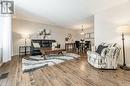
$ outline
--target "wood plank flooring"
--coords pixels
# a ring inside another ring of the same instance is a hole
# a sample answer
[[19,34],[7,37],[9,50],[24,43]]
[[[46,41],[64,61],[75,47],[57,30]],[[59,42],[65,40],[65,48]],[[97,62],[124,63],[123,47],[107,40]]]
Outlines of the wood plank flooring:
[[25,73],[23,73],[21,69],[22,65],[21,64],[21,60],[18,56],[14,56],[16,57],[13,57],[12,61],[8,63],[3,65],[0,69],[0,74],[3,73],[9,72],[9,74],[7,78],[3,79],[0,80],[0,86],[130,86],[130,71],[125,71],[120,69],[114,70],[99,70],[94,68],[87,63],[87,61],[86,56],[82,56],[79,60],[73,60],[69,61],[56,65],[44,68],[39,69],[31,72]]

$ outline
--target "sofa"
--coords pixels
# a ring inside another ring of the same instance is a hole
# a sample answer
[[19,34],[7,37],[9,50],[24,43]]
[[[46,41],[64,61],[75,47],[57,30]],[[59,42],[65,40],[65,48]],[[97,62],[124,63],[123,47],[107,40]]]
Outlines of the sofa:
[[111,44],[101,43],[100,45],[104,46],[108,46],[106,47],[103,49],[102,48],[101,54],[97,53],[97,51],[87,51],[87,55],[88,57],[87,60],[88,58],[88,63],[92,65],[93,67],[101,69],[117,69],[118,62],[117,61],[118,58],[120,53],[121,48],[120,48],[118,44],[115,43]]

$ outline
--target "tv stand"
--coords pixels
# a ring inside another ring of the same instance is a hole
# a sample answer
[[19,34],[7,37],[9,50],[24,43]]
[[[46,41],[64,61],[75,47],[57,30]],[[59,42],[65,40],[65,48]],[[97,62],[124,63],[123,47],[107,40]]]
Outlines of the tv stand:
[[[32,39],[31,42],[31,55],[41,55],[42,53],[41,54],[40,49],[41,48],[51,48],[52,47],[52,43],[57,41],[53,40],[49,40],[39,39]],[[33,45],[33,43],[39,43],[40,47],[40,48],[38,48],[35,48]]]

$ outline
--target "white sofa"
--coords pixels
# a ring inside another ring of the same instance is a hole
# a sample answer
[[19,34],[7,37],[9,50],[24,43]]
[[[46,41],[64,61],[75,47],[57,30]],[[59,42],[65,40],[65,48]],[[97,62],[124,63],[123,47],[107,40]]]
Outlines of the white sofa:
[[108,46],[108,47],[103,49],[101,53],[101,55],[95,52],[89,51],[87,53],[88,58],[88,62],[93,66],[97,68],[104,69],[116,69],[117,67],[118,62],[117,61],[118,58],[120,53],[120,47],[116,44],[110,44],[102,43],[99,45]]

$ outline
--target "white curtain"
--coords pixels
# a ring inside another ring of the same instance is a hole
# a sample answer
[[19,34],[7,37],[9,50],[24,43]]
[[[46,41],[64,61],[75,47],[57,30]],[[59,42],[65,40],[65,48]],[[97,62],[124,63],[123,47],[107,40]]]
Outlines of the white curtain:
[[[2,61],[2,36],[0,38],[0,65]],[[2,24],[1,17],[0,18],[0,35],[2,35],[2,30],[1,25]],[[1,3],[0,5],[0,11],[1,9]],[[0,13],[1,14],[1,10]],[[2,15],[0,15],[0,16],[1,16]]]
[[11,60],[11,44],[12,34],[11,36],[12,30],[12,19],[11,15],[6,15],[8,16],[0,16],[0,30],[1,28],[0,33],[1,33],[0,38],[1,38],[0,42],[1,50],[0,51],[2,51],[2,55],[1,53],[2,57],[2,61],[3,63],[7,62]]
[[[0,37],[0,64],[2,61],[2,37]],[[0,35],[2,35],[2,29],[0,28]],[[1,26],[2,22],[1,20],[0,22],[0,26]]]

